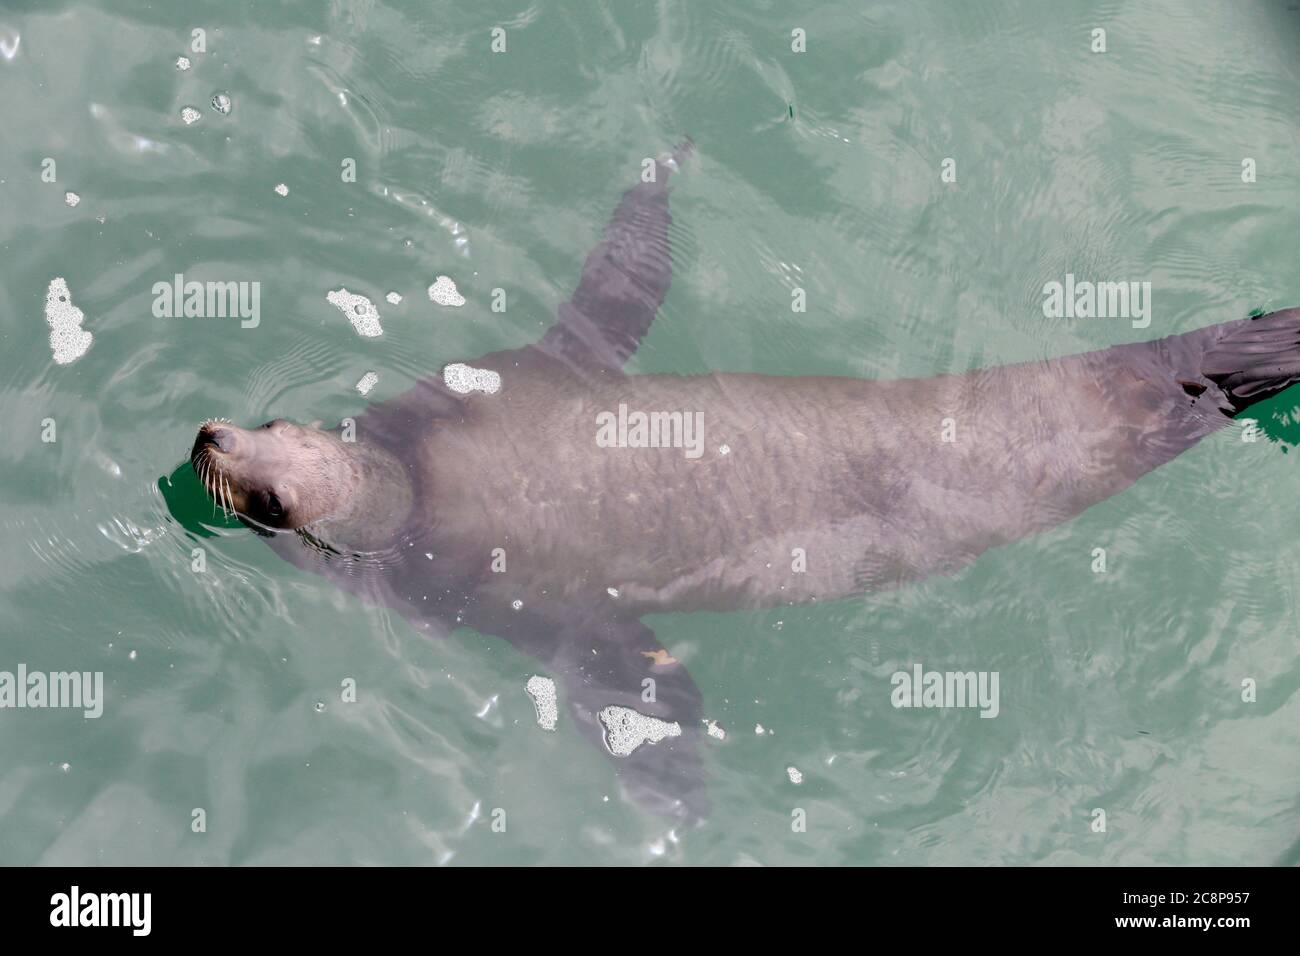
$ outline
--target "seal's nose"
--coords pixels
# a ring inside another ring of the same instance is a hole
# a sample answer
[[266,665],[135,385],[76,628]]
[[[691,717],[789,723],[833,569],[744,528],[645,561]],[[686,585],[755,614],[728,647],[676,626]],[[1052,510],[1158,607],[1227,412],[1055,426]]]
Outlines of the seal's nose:
[[231,429],[221,425],[206,425],[200,430],[196,447],[201,448],[208,445],[215,446],[217,450],[226,453],[231,451],[234,443],[234,434]]

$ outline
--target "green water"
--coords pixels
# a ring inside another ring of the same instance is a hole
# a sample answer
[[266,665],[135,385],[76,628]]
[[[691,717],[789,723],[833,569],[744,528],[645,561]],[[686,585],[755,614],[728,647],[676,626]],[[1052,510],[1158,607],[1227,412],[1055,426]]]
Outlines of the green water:
[[[691,133],[699,151],[673,192],[676,277],[634,370],[926,376],[1152,338],[1300,302],[1297,187],[1300,11],[1286,3],[476,3],[28,2],[0,4],[0,669],[103,671],[107,700],[97,721],[70,710],[0,710],[0,864],[556,863],[1154,864],[1296,862],[1300,825],[1300,664],[1296,636],[1300,541],[1293,399],[1258,410],[1268,436],[1250,444],[1228,429],[1061,529],[987,554],[962,574],[852,601],[760,613],[664,615],[649,620],[670,653],[687,662],[726,741],[706,740],[713,817],[703,829],[679,834],[620,799],[609,761],[572,732],[538,729],[523,683],[537,666],[498,640],[462,631],[440,642],[284,563],[252,532],[216,519],[184,462],[200,419],[335,421],[394,395],[444,363],[530,342],[573,288],[584,256],[643,160]],[[891,708],[890,675],[914,666],[1000,673],[1000,715]],[[1152,282],[1152,322],[1044,319],[1040,288],[1065,276]],[[152,286],[179,273],[188,279],[260,282],[260,321],[154,317]],[[94,345],[70,365],[54,364],[42,307],[52,278],[65,277]],[[342,285],[379,305],[385,335],[362,340],[324,296]],[[469,301],[459,311],[433,306],[423,290],[446,273]],[[370,370],[380,382],[366,398],[353,385]],[[507,312],[490,309],[495,287],[509,290]],[[793,287],[806,289],[807,312],[791,312]],[[1093,548],[1107,549],[1107,572],[1092,573]],[[1091,52],[1093,27],[1106,29],[1106,53]],[[340,700],[343,679],[356,679],[358,702]],[[234,104],[228,116],[208,105],[223,90]],[[792,29],[806,30],[807,52],[791,52]],[[189,49],[194,27],[206,30],[206,53]]]

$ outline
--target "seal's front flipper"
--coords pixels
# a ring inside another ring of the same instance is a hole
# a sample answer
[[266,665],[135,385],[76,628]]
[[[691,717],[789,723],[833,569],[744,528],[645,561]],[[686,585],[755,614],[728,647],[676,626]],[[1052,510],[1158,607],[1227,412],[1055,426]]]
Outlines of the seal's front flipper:
[[587,256],[577,290],[558,310],[559,320],[544,336],[539,346],[546,353],[588,373],[619,373],[648,331],[671,283],[671,267],[667,181],[671,172],[693,150],[693,144],[687,138],[668,159],[655,163],[653,182],[642,182],[625,193],[599,245]]
[[699,821],[707,815],[708,805],[702,759],[700,753],[702,707],[700,691],[682,664],[669,656],[650,629],[637,620],[623,618],[585,626],[562,634],[557,658],[551,662],[564,683],[561,694],[578,730],[611,757],[626,795],[641,807],[685,821]]

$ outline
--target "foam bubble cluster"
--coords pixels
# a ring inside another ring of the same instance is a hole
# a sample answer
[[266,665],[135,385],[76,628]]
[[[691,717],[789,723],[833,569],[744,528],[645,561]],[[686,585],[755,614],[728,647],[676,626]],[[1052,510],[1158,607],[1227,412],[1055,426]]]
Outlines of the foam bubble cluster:
[[355,387],[360,394],[364,395],[368,394],[379,381],[379,376],[374,371],[367,371],[357,383]]
[[542,676],[534,675],[526,682],[526,690],[532,699],[536,710],[537,723],[544,729],[551,731],[555,729],[558,717],[557,698],[556,686],[553,680]]
[[186,71],[190,69],[192,64],[189,58],[184,56],[179,56],[176,61],[175,65],[178,70],[182,71]]
[[715,721],[706,721],[708,735],[719,740],[725,740],[726,734],[725,730],[719,726]]
[[75,207],[81,202],[81,197],[76,193],[68,190],[65,194],[65,203],[70,207]]
[[55,277],[49,284],[45,304],[45,318],[51,328],[50,344],[56,364],[68,364],[85,354],[94,339],[91,333],[80,328],[85,314],[72,304],[69,289],[64,277]]
[[190,125],[201,119],[201,112],[194,107],[186,106],[181,111],[181,118],[186,125]]
[[231,98],[226,93],[216,93],[211,100],[212,109],[221,114],[228,114],[231,112],[232,104]]
[[787,767],[787,773],[791,782],[796,785],[802,784],[803,780],[803,774],[796,768],[792,766]]
[[289,188],[285,183],[281,183],[274,186],[274,190],[279,196],[286,197],[289,193]]
[[395,306],[401,303],[403,298],[402,295],[394,291],[389,291],[385,298],[388,303]]
[[344,287],[337,290],[329,291],[326,299],[348,317],[357,333],[365,337],[374,337],[383,334],[379,314],[373,303],[366,297],[350,293]]
[[428,289],[429,298],[438,305],[457,307],[463,306],[466,301],[464,297],[460,295],[454,282],[451,278],[441,274]]
[[443,369],[444,382],[449,389],[460,394],[467,394],[474,391],[480,391],[486,394],[494,394],[501,389],[501,377],[497,372],[487,369],[477,369],[461,363],[451,363]]
[[617,756],[628,756],[645,743],[656,744],[666,738],[680,736],[682,732],[679,724],[642,714],[634,709],[612,705],[601,710],[598,716],[605,729],[605,742],[612,753]]

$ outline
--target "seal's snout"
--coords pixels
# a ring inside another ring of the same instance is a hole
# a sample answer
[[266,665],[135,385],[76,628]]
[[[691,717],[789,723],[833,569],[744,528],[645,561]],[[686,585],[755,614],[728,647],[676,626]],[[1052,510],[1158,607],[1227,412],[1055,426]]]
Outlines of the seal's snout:
[[239,457],[233,454],[239,442],[237,429],[224,419],[211,419],[201,424],[191,451],[191,463],[205,489],[222,508],[224,512],[234,511],[239,502],[237,494],[238,482],[232,482],[231,467]]
[[233,450],[234,440],[234,434],[231,429],[218,423],[210,423],[204,425],[199,432],[196,443],[196,451],[211,446],[224,453],[228,453]]
[[242,430],[233,425],[229,420],[222,418],[213,418],[202,422],[194,442],[191,454],[192,461],[215,452],[227,457],[240,450],[242,442],[240,434]]

